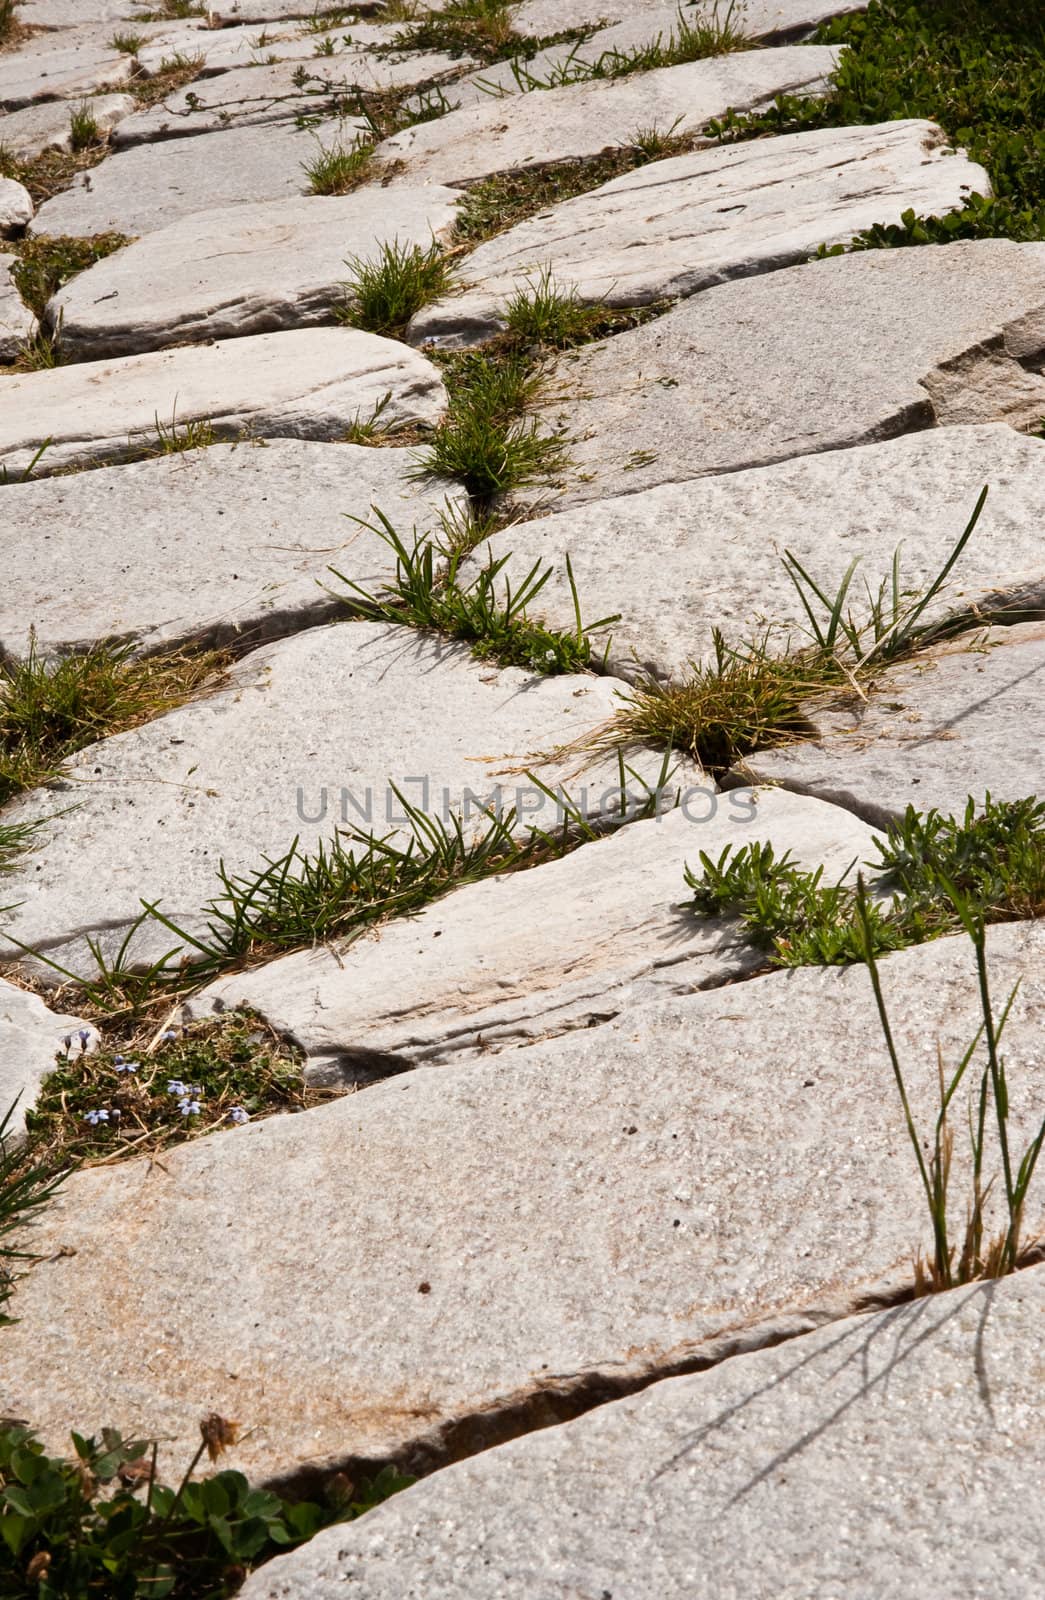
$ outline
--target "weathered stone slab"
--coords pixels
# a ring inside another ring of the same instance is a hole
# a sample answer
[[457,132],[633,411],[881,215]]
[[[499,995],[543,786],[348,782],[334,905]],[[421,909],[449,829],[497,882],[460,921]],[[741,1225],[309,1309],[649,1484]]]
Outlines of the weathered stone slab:
[[306,951],[219,981],[191,1001],[194,1016],[247,1004],[306,1050],[309,1081],[336,1083],[359,1076],[375,1057],[392,1058],[398,1066],[453,1063],[607,1020],[641,1002],[734,981],[764,965],[764,955],[721,923],[691,917],[684,908],[686,863],[698,870],[701,850],[717,860],[723,849],[765,839],[836,881],[855,861],[876,859],[870,830],[843,811],[771,790],[714,795],[706,785],[683,797],[685,805],[540,868],[467,886],[410,919],[394,921],[345,949]]
[[979,524],[933,614],[990,604],[1045,608],[1045,568],[1040,531],[1045,522],[1045,440],[1023,437],[1002,423],[958,429],[932,429],[874,445],[804,456],[776,464],[597,500],[499,533],[470,558],[473,573],[489,558],[509,557],[504,578],[515,586],[537,561],[554,569],[534,607],[552,626],[569,627],[576,621],[566,565],[568,556],[585,609],[592,617],[621,615],[610,631],[609,670],[624,677],[682,678],[691,662],[713,659],[712,630],[718,626],[733,644],[759,638],[767,620],[799,635],[808,622],[782,561],[790,550],[826,593],[836,594],[851,560],[858,556],[873,591],[890,572],[894,552],[900,543],[904,587],[922,592],[943,568],[986,483],[990,490]]
[[209,421],[217,440],[275,437],[339,440],[356,417],[368,418],[388,395],[382,416],[389,424],[437,421],[445,403],[445,390],[434,366],[400,343],[346,328],[325,328],[273,334],[0,378],[0,461],[13,477],[29,466],[44,439],[51,442],[35,470],[42,476],[71,465],[88,466],[133,456],[156,442],[157,426],[182,428],[191,421]]
[[[284,60],[329,63],[330,57],[316,55],[320,38],[301,23],[293,21],[273,26],[243,25],[210,30],[201,18],[197,24],[187,23],[166,30],[139,51],[136,58],[141,69],[150,75],[162,70],[165,62],[176,56],[201,57],[201,76],[243,67],[267,65]],[[335,56],[347,51],[367,48],[370,44],[390,41],[396,29],[354,24],[330,30]]]
[[[193,213],[234,204],[288,199],[306,194],[309,184],[302,165],[314,159],[320,145],[313,131],[280,124],[274,126],[233,128],[220,132],[138,146],[117,152],[39,208],[31,233],[83,236],[112,230],[135,236],[155,231]],[[354,122],[332,122],[324,127],[324,148],[351,145],[360,125]]]
[[33,1106],[44,1078],[56,1069],[58,1055],[76,1057],[94,1050],[98,1039],[97,1028],[78,1017],[51,1012],[40,997],[0,978],[0,1121],[10,1109],[12,1113],[7,1129],[8,1137],[18,1137],[24,1129],[24,1112]]
[[[143,1161],[72,1177],[29,1236],[42,1264],[19,1286],[18,1325],[4,1332],[3,1411],[32,1418],[50,1445],[65,1444],[71,1415],[95,1432],[103,1422],[163,1434],[171,1462],[189,1459],[201,1417],[214,1409],[244,1426],[234,1465],[266,1478],[396,1452],[414,1465],[431,1464],[433,1450],[465,1454],[644,1380],[761,1345],[855,1310],[869,1291],[910,1282],[911,1250],[928,1243],[928,1219],[864,968],[778,974],[627,1011],[612,1023],[462,1067],[422,1068],[300,1116],[275,1118],[165,1151],[162,1167]],[[977,1030],[979,1010],[972,950],[964,938],[936,942],[883,960],[882,979],[919,1124],[927,1127],[937,1109],[937,1045],[954,1062]],[[1005,1035],[1014,1147],[1036,1130],[1044,1088],[1045,928],[1034,923],[991,929],[991,973],[999,997],[1022,977]],[[1024,1219],[1031,1235],[1043,1219],[1039,1186]],[[963,1182],[960,1108],[953,1182]],[[486,1596],[503,1592],[488,1568]],[[660,1600],[662,1584],[635,1593]]]
[[[88,931],[112,948],[140,912],[140,899],[162,899],[165,912],[192,932],[204,926],[203,907],[219,893],[219,862],[233,875],[261,871],[266,860],[284,856],[298,836],[302,851],[312,851],[341,825],[342,790],[372,812],[368,824],[383,836],[407,820],[389,784],[437,816],[461,812],[465,787],[484,797],[503,770],[507,812],[518,788],[541,800],[524,773],[532,764],[550,787],[588,771],[590,812],[606,811],[619,796],[616,759],[550,755],[611,715],[619,680],[591,676],[538,679],[518,669],[500,671],[431,636],[377,624],[349,622],[296,635],[253,652],[232,669],[226,686],[131,733],[115,736],[86,750],[56,784],[25,797],[8,808],[11,823],[63,813],[57,826],[45,823],[32,857],[9,874],[9,898],[20,902],[8,920],[0,919],[0,951],[9,932],[24,944],[58,953],[63,963],[93,971],[84,936]],[[151,926],[141,931],[141,958],[154,958],[173,945],[169,930]],[[639,750],[634,764],[652,786],[663,764],[660,752]],[[335,797],[331,816],[318,801],[324,789]],[[700,782],[690,765],[677,782]]]
[[674,128],[676,133],[695,131],[731,106],[741,110],[766,105],[780,92],[813,94],[822,90],[839,54],[833,48],[808,46],[745,52],[613,80],[585,83],[466,106],[436,120],[408,128],[378,145],[377,160],[395,164],[403,180],[463,184],[495,173],[564,159],[592,157],[608,147],[628,142],[639,128]]
[[333,308],[345,305],[348,256],[374,257],[384,241],[426,247],[453,224],[460,193],[437,185],[410,189],[399,185],[392,194],[372,186],[342,197],[308,197],[197,212],[149,235],[79,275],[48,304],[50,325],[60,328],[61,347],[78,360],[170,347],[207,338],[228,338],[330,322]]
[[210,448],[91,472],[10,485],[5,491],[5,581],[0,600],[0,654],[25,655],[28,627],[36,628],[38,650],[47,655],[82,649],[103,638],[131,641],[144,652],[190,640],[220,643],[262,640],[323,622],[337,604],[319,585],[333,585],[329,565],[372,590],[394,575],[394,559],[386,544],[348,519],[371,518],[374,503],[403,531],[438,532],[438,513],[447,500],[460,506],[464,493],[447,482],[416,483],[410,475],[414,452],[274,439],[258,444]]
[[868,699],[813,717],[821,735],[817,740],[761,754],[751,759],[750,771],[763,779],[842,804],[878,825],[903,813],[907,805],[959,816],[971,795],[981,804],[987,792],[996,802],[1045,793],[1045,763],[1041,741],[1031,731],[1040,726],[1045,680],[1045,624],[1038,622],[967,635],[882,673]]
[[481,245],[462,265],[459,281],[464,290],[421,310],[411,325],[411,339],[472,344],[505,330],[507,301],[545,270],[583,302],[625,307],[689,295],[722,282],[807,261],[821,243],[847,243],[856,232],[877,222],[897,222],[908,207],[920,214],[940,214],[959,207],[968,191],[991,192],[986,172],[949,147],[944,134],[930,121],[900,121],[869,127],[830,129],[703,150],[647,165],[524,222]]
[[[607,13],[631,26],[646,21],[654,37],[659,28],[669,32],[673,22],[677,25],[677,12],[665,7],[662,0],[616,0],[609,8],[600,0],[525,0],[513,14],[512,25],[519,34],[538,37],[566,28],[594,26],[605,20]],[[751,38],[794,38],[803,36],[830,17],[866,9],[865,5],[848,0],[744,0],[734,8],[734,21]],[[685,8],[682,14],[690,21],[709,19],[713,7],[706,3],[695,9]],[[719,3],[718,14],[721,19],[726,15],[728,4]]]
[[[71,115],[79,107],[79,102],[72,105],[66,101],[47,101],[5,114],[0,122],[0,143],[18,159],[29,160],[45,151],[56,150],[69,152],[72,148]],[[122,119],[135,112],[138,103],[133,96],[121,94],[87,97],[86,104],[100,131],[109,132]]]
[[1038,370],[1045,359],[1045,245],[986,240],[932,248],[855,253],[713,287],[645,326],[569,353],[551,368],[545,419],[573,435],[575,468],[557,503],[588,501],[820,451],[876,441],[937,424],[1006,422],[1036,430],[1045,411],[1045,379]]
[[0,253],[0,362],[11,362],[16,359],[25,340],[31,338],[36,328],[36,319],[25,305],[11,275],[11,269],[16,263],[17,257]]
[[351,1526],[335,1527],[256,1572],[243,1587],[244,1600],[396,1600],[410,1594],[437,1600],[518,1600],[537,1595],[627,1596],[629,1600],[776,1600],[782,1596],[830,1595],[835,1600],[918,1595],[920,1600],[1037,1599],[1045,1544],[1037,1520],[1026,1515],[1026,1485],[1041,1482],[1045,1461],[1039,1418],[1038,1364],[1045,1303],[1045,1269],[1038,1266],[1016,1276],[834,1324],[796,1341],[656,1385],[563,1427],[544,1430],[440,1472]]
[[23,185],[15,180],[7,178],[0,178],[0,237],[7,238],[23,231],[33,214],[33,204],[28,192]]
[[[126,21],[141,13],[142,8],[133,0],[19,0],[19,18],[32,27],[60,29],[91,25],[95,26]],[[139,23],[139,27],[149,27]]]
[[41,34],[30,39],[17,51],[0,54],[0,109],[13,110],[36,101],[85,96],[128,81],[133,73],[133,58],[116,52],[91,29],[72,29],[57,36]]
[[250,66],[198,80],[126,121],[114,141],[118,147],[161,139],[218,131],[230,126],[253,126],[292,121],[299,116],[331,116],[341,98],[355,90],[380,91],[417,83],[460,67],[450,57],[432,54],[393,59],[359,51],[341,53],[329,67],[323,59],[308,62],[284,60],[269,66]]

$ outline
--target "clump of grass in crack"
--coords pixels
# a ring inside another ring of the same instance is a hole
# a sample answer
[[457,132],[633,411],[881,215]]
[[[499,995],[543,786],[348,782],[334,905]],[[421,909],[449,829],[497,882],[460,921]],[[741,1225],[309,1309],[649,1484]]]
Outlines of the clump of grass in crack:
[[367,181],[374,146],[369,140],[358,138],[350,145],[325,148],[320,144],[315,157],[301,165],[308,180],[310,193],[318,195],[342,195],[350,192]]
[[134,20],[141,22],[160,22],[170,20],[188,20],[195,17],[206,15],[207,7],[201,0],[159,0],[159,4],[152,9],[138,14]]
[[730,0],[723,13],[715,3],[710,14],[691,18],[679,6],[676,23],[666,40],[661,32],[644,45],[627,50],[610,49],[591,60],[578,57],[579,44],[562,60],[542,75],[530,71],[524,58],[512,61],[512,75],[520,92],[551,89],[583,82],[616,79],[636,73],[656,70],[751,48],[755,43],[745,34],[735,0]]
[[22,854],[31,847],[40,825],[37,821],[25,823],[13,824],[0,821],[0,874],[10,871],[17,863]]
[[[1000,1013],[996,1013],[991,998],[986,951],[986,920],[981,910],[940,872],[940,886],[969,937],[974,950],[982,1023],[953,1071],[948,1075],[940,1055],[936,1064],[940,1107],[927,1160],[913,1114],[904,1069],[899,1057],[878,968],[872,903],[862,878],[856,893],[856,915],[880,1024],[931,1221],[933,1244],[931,1256],[917,1256],[915,1264],[915,1294],[936,1292],[979,1279],[999,1278],[1016,1270],[1028,1257],[1039,1258],[1041,1248],[1028,1250],[1023,1237],[1026,1200],[1045,1138],[1045,1120],[1020,1156],[1013,1153],[1010,1141],[1010,1089],[999,1045],[1020,985],[1013,987]],[[964,1231],[960,1242],[951,1239],[949,1211],[954,1139],[951,1121],[952,1106],[982,1043],[985,1060],[966,1107],[970,1149]],[[988,1202],[999,1189],[1003,1218],[1001,1232],[988,1234]],[[999,1171],[986,1178],[989,1123],[994,1135]]]
[[66,1040],[64,1055],[42,1086],[34,1108],[26,1113],[26,1127],[36,1153],[50,1163],[88,1165],[146,1153],[153,1154],[181,1142],[266,1116],[303,1109],[308,1101],[301,1076],[301,1056],[254,1016],[233,1014],[157,1030],[152,1024],[88,1053],[76,1034]]
[[135,660],[128,646],[97,645],[84,654],[49,660],[41,657],[32,633],[25,658],[0,662],[0,806],[18,793],[50,781],[69,757],[98,739],[133,728],[190,699],[216,680],[226,658],[214,652],[195,654],[177,652]]
[[70,185],[79,174],[97,165],[107,154],[107,144],[100,141],[78,151],[49,150],[27,161],[20,158],[0,142],[0,177],[11,178],[25,186],[37,208]]
[[575,289],[561,286],[554,281],[550,267],[546,266],[522,287],[516,289],[506,302],[505,317],[509,334],[524,344],[563,348],[582,342],[589,337],[603,319],[601,307],[583,303]]
[[13,1123],[17,1102],[7,1108],[0,1120],[0,1326],[12,1320],[2,1310],[10,1298],[16,1278],[15,1262],[32,1259],[30,1253],[15,1248],[9,1241],[9,1236],[18,1230],[51,1199],[67,1175],[68,1166],[30,1148],[22,1138],[15,1139]]
[[178,424],[175,404],[169,424],[162,421],[157,413],[154,419],[153,434],[143,439],[131,452],[131,459],[145,459],[182,453],[213,446],[217,441],[217,436],[211,420],[205,418],[191,419],[183,423]]
[[146,37],[129,31],[117,31],[111,38],[109,42],[112,49],[118,53],[134,56],[146,42]]
[[592,658],[592,636],[619,619],[617,615],[585,625],[568,557],[567,574],[574,602],[575,626],[571,631],[555,630],[530,620],[527,610],[553,573],[536,562],[514,592],[507,581],[500,587],[497,581],[511,556],[490,561],[465,588],[458,579],[462,554],[452,553],[444,570],[440,568],[431,542],[417,537],[409,548],[382,512],[375,510],[377,523],[361,523],[384,540],[396,555],[396,577],[376,596],[332,568],[333,575],[348,588],[354,613],[364,618],[433,631],[468,644],[474,656],[549,674],[581,672],[590,666]]
[[862,864],[874,875],[877,898],[858,914],[856,887],[842,880],[825,884],[823,867],[811,872],[795,864],[789,852],[778,859],[769,843],[726,848],[716,861],[700,852],[701,872],[686,871],[686,884],[693,890],[692,910],[700,916],[735,916],[751,942],[768,951],[771,964],[784,967],[848,964],[864,960],[869,937],[877,955],[962,931],[963,923],[952,898],[954,889],[989,923],[1031,919],[1045,914],[1045,804],[1034,798],[996,803],[987,795],[981,812],[970,798],[962,820],[931,811],[923,816],[911,807],[873,843],[879,859]]
[[72,151],[79,153],[102,141],[102,136],[100,128],[89,101],[83,100],[70,113],[70,132]]
[[0,1427],[0,1533],[13,1577],[5,1592],[18,1598],[39,1595],[65,1600],[93,1595],[142,1600],[147,1596],[216,1597],[233,1594],[251,1570],[309,1539],[323,1527],[355,1519],[415,1481],[386,1466],[372,1478],[353,1483],[343,1474],[330,1475],[322,1502],[284,1500],[276,1493],[251,1487],[243,1473],[225,1469],[201,1480],[192,1477],[206,1450],[212,1463],[239,1441],[239,1424],[214,1412],[200,1421],[201,1443],[175,1490],[159,1481],[156,1439],[125,1440],[119,1430],[103,1427],[100,1436],[71,1435],[75,1458],[49,1457],[29,1429],[10,1423]]
[[435,241],[426,249],[418,245],[402,245],[395,239],[381,245],[376,258],[368,259],[354,256],[345,261],[352,275],[345,285],[347,305],[336,313],[342,322],[375,333],[399,337],[418,309],[447,292],[452,282],[451,266],[441,245]]
[[427,12],[395,37],[388,48],[393,51],[412,50],[436,52],[455,56],[467,56],[488,63],[519,56],[530,57],[554,45],[582,40],[590,36],[592,28],[569,28],[538,38],[528,38],[517,35],[512,26],[512,16],[516,0],[449,0],[441,9]]
[[367,140],[376,144],[410,127],[435,120],[457,108],[437,81],[395,89],[376,90],[355,86],[346,94],[340,94],[337,101],[338,115],[356,118],[365,122]]
[[205,65],[205,56],[198,52],[191,55],[177,50],[169,57],[163,58],[157,70],[148,77],[134,77],[126,87],[144,109],[156,104],[199,76]]
[[708,124],[706,130],[724,141],[917,117],[934,120],[988,172],[995,199],[972,195],[963,207],[944,217],[915,219],[901,229],[869,229],[864,241],[874,246],[948,242],[956,238],[1005,236],[1020,240],[1045,239],[1045,89],[1041,65],[1045,41],[1045,20],[1039,8],[1026,6],[1023,0],[936,0],[932,6],[913,6],[906,0],[872,0],[866,11],[822,25],[817,42],[844,45],[831,91],[824,99],[780,95],[769,112],[734,114]]
[[[41,327],[37,327],[33,334],[20,343],[17,356],[11,364],[10,370],[17,372],[26,372],[52,370],[63,364],[63,357],[57,338],[49,334]],[[0,476],[0,484],[7,481],[6,476]]]
[[42,317],[48,302],[58,290],[78,274],[132,241],[126,236],[115,231],[86,237],[56,236],[43,235],[22,240],[14,247],[18,258],[12,269],[12,278],[23,300],[38,318]]

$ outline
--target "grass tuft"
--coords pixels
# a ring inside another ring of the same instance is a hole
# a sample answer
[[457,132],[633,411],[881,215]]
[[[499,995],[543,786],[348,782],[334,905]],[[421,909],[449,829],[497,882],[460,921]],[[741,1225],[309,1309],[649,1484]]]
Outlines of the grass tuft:
[[349,146],[319,147],[316,156],[301,166],[308,180],[310,193],[318,195],[341,195],[351,192],[367,181],[374,145],[368,140],[358,138]]
[[546,266],[523,287],[515,290],[506,303],[506,321],[509,334],[525,344],[565,349],[589,338],[605,318],[601,308],[582,302],[574,288],[561,287],[554,282],[550,266]]
[[103,142],[102,136],[97,120],[94,115],[89,101],[83,100],[70,112],[70,129],[72,149],[76,154]]
[[512,60],[512,74],[519,92],[551,89],[583,82],[615,79],[634,74],[688,63],[753,47],[754,41],[748,38],[738,18],[737,0],[729,0],[724,12],[720,12],[719,0],[715,0],[710,12],[691,18],[679,6],[676,23],[666,41],[661,33],[646,44],[624,51],[613,49],[604,52],[593,60],[580,58],[577,53],[580,44],[543,76],[530,71],[523,57]]
[[38,318],[42,317],[48,301],[69,281],[79,273],[131,242],[127,236],[113,232],[86,237],[40,235],[22,240],[14,246],[18,259],[12,270],[12,277],[23,300]]
[[118,53],[134,56],[146,42],[145,36],[127,31],[117,31],[112,37],[109,42],[112,49]]
[[156,104],[195,79],[205,66],[205,56],[198,52],[190,55],[177,50],[172,56],[163,58],[157,70],[148,77],[134,77],[127,86],[128,92],[133,94],[143,109]]
[[376,260],[352,256],[345,262],[353,275],[345,285],[348,304],[337,314],[344,323],[375,333],[399,337],[415,313],[428,303],[446,293],[453,283],[451,269],[442,246],[435,241],[425,250],[417,245],[401,245],[396,239],[381,245]]

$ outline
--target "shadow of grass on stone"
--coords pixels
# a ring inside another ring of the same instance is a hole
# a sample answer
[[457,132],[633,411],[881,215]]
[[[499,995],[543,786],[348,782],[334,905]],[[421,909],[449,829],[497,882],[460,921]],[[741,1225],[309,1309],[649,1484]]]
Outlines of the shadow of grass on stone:
[[32,632],[26,657],[0,662],[0,806],[23,792],[55,779],[70,756],[98,740],[134,728],[202,693],[219,682],[227,661],[219,652],[178,652],[135,659],[129,645],[98,644],[85,653],[48,660],[41,656]]

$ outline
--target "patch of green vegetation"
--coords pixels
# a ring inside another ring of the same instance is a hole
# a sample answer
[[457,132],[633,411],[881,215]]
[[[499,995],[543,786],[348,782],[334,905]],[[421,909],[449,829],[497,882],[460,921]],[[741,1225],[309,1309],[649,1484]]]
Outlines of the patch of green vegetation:
[[505,316],[509,335],[524,346],[542,346],[559,349],[574,346],[593,337],[606,321],[602,306],[582,302],[575,288],[564,288],[554,281],[550,267],[546,266],[522,287],[515,290],[506,302]]
[[72,149],[75,153],[79,153],[102,141],[102,135],[89,101],[83,100],[70,111],[70,133]]
[[188,54],[177,51],[169,57],[163,58],[157,70],[148,77],[134,77],[126,87],[129,93],[133,94],[143,108],[147,108],[165,99],[198,76],[205,65],[205,56],[201,53]]
[[456,57],[465,56],[487,63],[518,57],[531,58],[540,51],[558,44],[580,41],[590,36],[592,28],[569,28],[537,39],[518,36],[512,26],[512,14],[516,0],[448,0],[442,8],[426,12],[397,35],[387,48],[392,51],[411,50],[436,52]]
[[19,258],[12,270],[12,278],[23,300],[39,319],[43,316],[46,305],[56,292],[78,274],[132,241],[122,233],[111,232],[85,237],[40,235],[19,241],[12,247]]
[[773,966],[844,965],[865,960],[868,937],[877,955],[902,949],[963,930],[954,892],[990,923],[1029,919],[1045,914],[1045,803],[1034,798],[996,803],[987,795],[981,813],[970,799],[963,818],[944,817],[934,810],[922,816],[912,806],[873,843],[880,859],[863,863],[875,880],[876,898],[859,914],[856,887],[848,882],[824,883],[823,867],[811,872],[796,865],[789,853],[777,858],[770,843],[726,848],[717,861],[700,852],[701,872],[686,871],[686,882],[693,892],[692,909],[700,916],[732,915],[753,943],[767,951]]
[[350,192],[367,181],[374,146],[370,140],[357,137],[351,145],[326,148],[320,145],[315,156],[301,166],[308,180],[310,193],[318,195],[342,195]]
[[138,13],[134,20],[141,22],[160,22],[170,20],[185,20],[206,15],[206,5],[200,0],[161,0],[152,10]]
[[37,209],[55,195],[67,188],[79,174],[99,164],[107,153],[107,144],[99,142],[79,151],[69,152],[55,150],[47,151],[29,160],[21,160],[0,142],[0,177],[10,178],[22,184],[29,193]]
[[440,571],[431,542],[417,537],[409,548],[382,513],[377,512],[377,524],[361,524],[387,542],[396,557],[396,577],[376,596],[332,568],[334,575],[348,588],[354,613],[369,620],[415,627],[467,643],[475,657],[526,668],[547,675],[583,671],[592,664],[592,636],[620,619],[615,615],[587,625],[582,620],[579,600],[568,557],[567,572],[574,601],[575,627],[567,633],[530,620],[526,611],[553,573],[536,562],[514,592],[506,583],[504,596],[499,595],[497,581],[511,556],[490,561],[465,588],[459,581],[461,553],[451,553],[446,568]]
[[387,1468],[355,1487],[342,1473],[331,1476],[325,1503],[284,1500],[271,1491],[252,1489],[243,1474],[227,1468],[199,1481],[191,1477],[206,1451],[212,1463],[238,1442],[239,1425],[214,1413],[200,1422],[202,1443],[175,1490],[158,1481],[156,1440],[125,1440],[116,1429],[103,1429],[100,1437],[72,1434],[73,1460],[49,1457],[29,1429],[8,1424],[0,1432],[0,1539],[10,1561],[3,1593],[16,1600],[84,1600],[91,1595],[131,1600],[170,1596],[178,1600],[217,1600],[236,1591],[251,1569],[311,1538],[322,1527],[356,1518],[415,1481]]
[[134,56],[146,42],[146,36],[126,31],[117,31],[110,40],[110,47],[118,53]]
[[236,1013],[157,1032],[153,1026],[121,1041],[119,1050],[107,1045],[88,1053],[75,1034],[65,1041],[65,1058],[44,1082],[34,1108],[26,1113],[26,1125],[35,1153],[50,1165],[109,1163],[127,1156],[157,1152],[178,1143],[265,1116],[303,1109],[307,1103],[299,1056],[258,1019]]
[[[15,1262],[32,1259],[30,1254],[17,1248],[10,1239],[34,1214],[47,1203],[67,1176],[67,1168],[31,1151],[24,1140],[14,1138],[13,1120],[16,1107],[11,1105],[0,1118],[0,1326],[11,1321],[3,1309],[10,1298],[16,1278]],[[0,827],[0,853],[3,849],[3,831]]]
[[346,261],[352,275],[345,285],[347,304],[336,312],[340,321],[374,333],[397,337],[401,336],[410,320],[423,306],[446,293],[452,284],[452,271],[444,249],[434,240],[426,250],[417,245],[401,245],[397,239],[381,245],[376,258],[368,260],[354,255]]
[[[32,335],[22,340],[16,357],[7,370],[15,372],[26,372],[52,370],[64,364],[58,341],[43,328],[38,326]],[[7,483],[6,470],[0,469],[0,483]],[[31,476],[31,472],[25,475],[25,482]]]
[[0,875],[11,869],[16,863],[21,854],[30,847],[40,824],[36,822],[13,824],[0,821]]
[[731,113],[705,130],[724,140],[914,118],[933,119],[988,172],[995,199],[973,196],[956,214],[957,224],[946,218],[918,218],[896,230],[874,229],[862,238],[876,247],[1003,235],[1019,240],[1041,240],[1045,231],[1045,13],[1021,0],[872,0],[865,13],[837,19],[819,29],[818,42],[845,45],[830,94],[823,100],[782,95],[768,112],[746,115]]
[[205,418],[191,419],[181,424],[177,423],[176,409],[169,424],[162,422],[157,414],[154,419],[153,433],[138,444],[130,453],[132,459],[145,459],[182,453],[213,446],[217,441],[217,436],[211,420]]
[[0,662],[0,806],[22,792],[50,781],[72,755],[97,740],[137,726],[201,693],[222,671],[226,660],[217,653],[176,652],[136,660],[127,646],[98,645],[83,654],[48,660],[41,657],[33,633],[26,658]]

